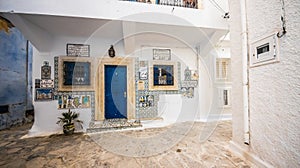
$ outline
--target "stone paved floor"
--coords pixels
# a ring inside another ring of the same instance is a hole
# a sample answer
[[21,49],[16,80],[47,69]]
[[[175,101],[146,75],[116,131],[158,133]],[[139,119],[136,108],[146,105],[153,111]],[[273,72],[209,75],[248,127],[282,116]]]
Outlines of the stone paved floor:
[[[120,167],[124,168],[131,167],[198,167],[206,167],[210,168],[215,167],[241,167],[246,168],[255,166],[231,153],[227,148],[231,137],[231,123],[228,121],[224,121],[206,126],[204,123],[179,123],[163,128],[151,128],[147,129],[105,133],[88,135],[79,133],[70,136],[58,135],[54,135],[47,137],[42,137],[19,139],[26,134],[31,125],[26,125],[21,127],[0,131],[0,167],[7,167],[11,168],[18,167],[27,167],[31,168],[42,167]],[[210,136],[209,131],[214,133]]]

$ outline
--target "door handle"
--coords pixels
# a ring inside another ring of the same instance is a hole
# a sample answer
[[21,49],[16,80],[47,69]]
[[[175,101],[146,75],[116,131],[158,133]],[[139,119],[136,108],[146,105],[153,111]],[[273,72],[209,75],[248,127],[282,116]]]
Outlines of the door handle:
[[124,98],[128,97],[127,96],[126,90],[123,94],[124,94]]

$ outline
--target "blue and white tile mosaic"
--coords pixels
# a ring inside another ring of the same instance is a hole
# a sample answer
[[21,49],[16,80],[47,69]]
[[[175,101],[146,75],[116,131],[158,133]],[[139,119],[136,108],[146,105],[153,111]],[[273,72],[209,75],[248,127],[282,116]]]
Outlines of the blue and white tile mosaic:
[[[178,90],[170,91],[150,91],[149,88],[149,76],[147,80],[143,80],[144,82],[144,90],[138,90],[136,85],[136,117],[139,119],[148,119],[160,117],[158,115],[158,109],[159,95],[164,94],[181,94],[181,90],[179,88],[181,88],[181,85],[179,81],[179,87]],[[154,97],[153,106],[141,107],[139,98],[144,96],[146,97],[150,95],[151,95]],[[178,62],[177,68],[178,66],[178,75],[177,80],[180,81],[181,81],[181,64]],[[136,66],[136,83],[138,83],[139,75],[139,68],[140,67]],[[144,60],[145,64],[149,65],[149,62]],[[139,63],[135,64],[138,65],[139,65]]]
[[[58,57],[54,57],[54,100],[57,100],[58,102],[58,98],[61,96],[68,96],[78,95],[83,96],[87,95],[90,96],[90,100],[91,116],[92,121],[96,120],[95,119],[95,92],[89,91],[67,91],[69,92],[63,91],[58,91],[58,62],[59,58]],[[59,101],[58,103],[58,108],[59,106]]]
[[[196,87],[198,83],[193,81],[181,81],[181,65],[178,61],[178,74],[177,78],[178,82],[178,90],[168,91],[167,90],[163,91],[157,90],[153,91],[149,90],[149,77],[143,80],[144,84],[144,90],[138,90],[138,83],[140,80],[139,72],[140,66],[139,68],[140,63],[137,57],[135,60],[135,77],[136,107],[136,112],[135,110],[136,117],[136,121],[139,121],[141,119],[146,119],[157,118],[159,113],[158,108],[159,96],[163,94],[183,94],[182,89],[181,91],[182,86],[186,87],[188,86],[192,87]],[[91,117],[90,128],[96,128],[95,113],[95,92],[91,91],[86,92],[82,91],[66,92],[62,92],[58,91],[58,62],[59,58],[55,56],[54,61],[54,99],[57,100],[59,96],[66,95],[90,95],[91,99]],[[112,121],[108,121],[110,122],[102,123],[101,127],[105,127],[107,125],[114,126],[125,122]],[[122,126],[128,126],[132,124],[126,122]],[[149,61],[143,61],[144,64],[149,65]],[[142,97],[146,100],[141,103],[140,99]]]

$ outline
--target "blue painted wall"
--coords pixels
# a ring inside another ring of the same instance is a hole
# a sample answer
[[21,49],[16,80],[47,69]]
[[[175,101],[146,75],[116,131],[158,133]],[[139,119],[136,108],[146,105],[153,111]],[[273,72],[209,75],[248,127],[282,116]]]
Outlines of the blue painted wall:
[[33,93],[32,82],[32,70],[33,54],[33,48],[30,42],[28,40],[28,46],[27,44],[28,50],[27,57],[28,61],[27,64],[28,68],[27,66],[28,71],[27,80],[28,81],[27,84],[27,101],[26,110],[33,110],[33,101],[32,103],[33,98],[32,93]]
[[[29,105],[32,108],[31,90],[30,92],[31,84],[27,85],[28,82],[31,82],[31,75],[27,76],[27,70],[25,69],[31,70],[31,64],[27,64],[27,59],[32,62],[32,47],[26,43],[27,41],[18,29],[14,27],[11,27],[8,33],[3,30],[0,30],[0,106],[8,106],[9,107],[7,112],[0,112],[0,130],[6,128],[19,124],[26,122],[25,113]],[[28,73],[31,74],[31,72]]]

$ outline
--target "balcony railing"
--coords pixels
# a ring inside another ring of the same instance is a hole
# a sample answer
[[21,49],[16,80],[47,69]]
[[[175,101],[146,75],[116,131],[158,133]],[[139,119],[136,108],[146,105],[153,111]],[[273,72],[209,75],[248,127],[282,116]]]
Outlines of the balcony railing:
[[139,2],[144,3],[155,4],[162,5],[175,6],[189,8],[193,8],[197,9],[198,7],[198,0],[122,0],[124,1]]

